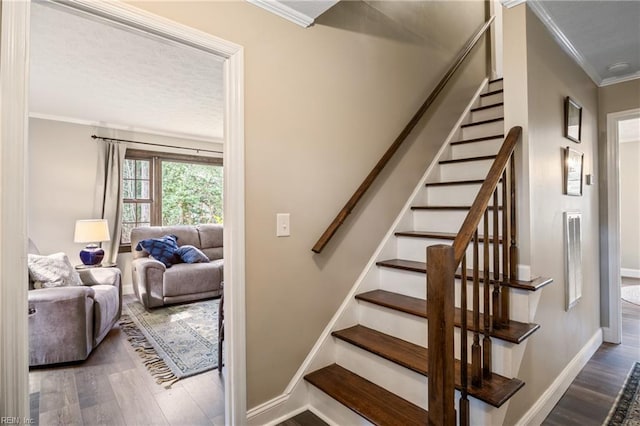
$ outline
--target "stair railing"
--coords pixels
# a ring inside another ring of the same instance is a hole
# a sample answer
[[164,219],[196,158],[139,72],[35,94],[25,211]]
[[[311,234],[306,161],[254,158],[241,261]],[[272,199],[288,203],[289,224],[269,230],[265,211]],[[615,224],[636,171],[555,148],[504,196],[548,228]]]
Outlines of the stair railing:
[[[514,151],[522,132],[522,127],[513,127],[509,132],[492,165],[452,245],[435,245],[427,248],[427,300],[429,361],[428,398],[429,425],[456,425],[454,402],[454,388],[458,388],[461,393],[459,405],[459,425],[469,425],[469,405],[467,394],[470,386],[477,387],[482,386],[482,381],[491,377],[491,334],[494,329],[509,328],[509,287],[505,285],[515,278],[518,256],[516,237],[516,180],[514,158]],[[454,325],[457,321],[460,325],[460,384],[455,386]],[[455,300],[455,277],[460,264],[461,291],[460,314],[456,315]],[[472,300],[471,319],[467,313],[467,287],[469,279],[472,284]],[[467,372],[468,356],[467,331],[474,332],[471,347],[471,369]],[[468,269],[467,251],[471,251],[471,268]],[[482,307],[480,301],[480,284],[483,280]],[[482,271],[480,271],[480,245],[482,245]],[[483,235],[479,232],[481,220]],[[484,337],[480,346],[480,334]],[[502,221],[498,219],[502,210]]]
[[481,38],[489,28],[495,17],[491,16],[479,29],[458,54],[452,64],[428,97],[380,159],[324,232],[312,248],[312,252],[321,253],[324,248],[349,215],[402,144],[417,124],[458,69]]

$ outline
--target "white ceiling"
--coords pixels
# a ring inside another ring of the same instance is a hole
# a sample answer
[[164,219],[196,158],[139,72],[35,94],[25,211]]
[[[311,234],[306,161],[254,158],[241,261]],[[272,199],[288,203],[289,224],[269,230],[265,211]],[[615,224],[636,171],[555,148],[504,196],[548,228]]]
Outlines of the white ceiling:
[[[640,1],[623,1],[619,0],[593,1],[526,0],[532,10],[538,15],[560,44],[581,66],[596,84],[602,86],[640,77]],[[502,0],[510,6],[518,2]]]
[[203,140],[220,141],[224,136],[224,119],[223,60],[214,54],[148,34],[105,20],[58,6],[32,2],[31,25],[30,112],[32,116],[65,119],[110,127]]

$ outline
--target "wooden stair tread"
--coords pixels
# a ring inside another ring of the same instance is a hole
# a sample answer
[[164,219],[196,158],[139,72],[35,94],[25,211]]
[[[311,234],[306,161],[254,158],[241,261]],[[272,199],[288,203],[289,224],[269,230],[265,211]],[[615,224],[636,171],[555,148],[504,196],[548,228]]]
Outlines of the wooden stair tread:
[[480,125],[487,124],[500,121],[504,121],[504,117],[498,117],[496,118],[488,119],[475,122],[467,123],[460,126],[462,128],[466,128]]
[[484,183],[484,179],[476,179],[474,180],[465,180],[455,181],[433,182],[429,182],[424,185],[428,187],[433,186],[444,186],[467,185],[471,185],[480,184]]
[[499,89],[491,91],[481,94],[480,97],[485,97],[500,93],[503,93],[503,89]]
[[[403,295],[383,290],[374,290],[356,295],[356,299],[361,300],[378,305],[428,319],[427,306],[427,300]],[[508,326],[492,330],[490,336],[509,342],[518,344],[522,342],[540,327],[538,324],[517,322],[510,319]],[[480,313],[480,330],[476,330],[473,326],[473,321],[472,312],[468,310],[467,319],[467,327],[469,331],[475,331],[482,332],[482,327],[484,323],[484,315]],[[461,309],[455,308],[454,320],[456,327],[460,327],[461,321]]]
[[[456,206],[433,205],[429,205],[427,206],[413,206],[412,205],[411,210],[468,210],[472,207],[470,206]],[[493,206],[488,206],[489,211],[490,210],[494,210]],[[502,210],[502,206],[498,206],[498,210]]]
[[[403,231],[399,232],[395,232],[395,236],[403,237],[422,238],[428,238],[450,240],[454,241],[457,235],[456,233],[433,232],[427,231]],[[484,236],[479,234],[479,242],[484,242]],[[488,242],[493,243],[494,239],[491,235]],[[502,243],[502,237],[500,237],[498,242]]]
[[[414,344],[361,325],[357,325],[349,328],[333,332],[333,336],[409,369],[421,375],[428,376],[428,348]],[[507,378],[498,374],[494,373],[490,379],[485,379],[480,387],[472,386],[469,381],[468,394],[493,406],[499,407],[518,391],[524,384],[521,380]],[[461,380],[460,375],[462,363],[455,359],[455,385],[457,389],[461,390]],[[468,364],[468,377],[471,378],[471,366]]]
[[487,109],[503,106],[504,106],[504,102],[499,102],[494,104],[476,107],[471,109],[470,112],[474,112]]
[[[406,270],[426,274],[426,263],[422,262],[412,261],[400,259],[391,259],[377,262],[377,266]],[[512,279],[508,281],[502,283],[508,287],[531,291],[536,291],[553,282],[552,278],[538,277],[530,281]],[[472,271],[468,269],[467,276],[467,280],[472,280]],[[460,268],[456,273],[456,278],[461,278]],[[503,274],[499,274],[499,281],[502,282],[503,278]],[[485,282],[482,274],[480,277],[480,283]],[[494,279],[491,279],[491,283],[493,283]]]
[[450,145],[456,145],[472,143],[479,142],[496,139],[504,139],[504,134],[500,134],[496,135],[481,137],[470,139],[460,140],[462,141],[451,142]]
[[503,81],[503,77],[499,77],[489,81],[489,84],[501,81]]
[[439,161],[439,164],[449,164],[458,163],[469,162],[480,161],[493,160],[498,156],[494,155],[488,155],[484,156],[480,156],[463,158],[460,159],[444,160]]
[[379,386],[336,364],[332,364],[306,375],[305,380],[312,384],[333,398],[372,423],[378,425],[400,426],[409,425],[426,425],[428,421],[428,412],[412,403],[403,399]]

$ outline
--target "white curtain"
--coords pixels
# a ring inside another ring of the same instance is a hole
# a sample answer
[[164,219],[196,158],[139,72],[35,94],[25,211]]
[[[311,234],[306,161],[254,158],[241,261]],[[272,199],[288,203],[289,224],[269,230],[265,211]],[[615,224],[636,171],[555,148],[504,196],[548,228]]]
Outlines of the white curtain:
[[121,222],[123,199],[122,177],[124,165],[126,146],[119,143],[97,140],[99,146],[96,198],[94,209],[101,218],[107,219],[109,227],[111,241],[102,244],[105,251],[105,262],[115,263],[118,253],[122,223]]

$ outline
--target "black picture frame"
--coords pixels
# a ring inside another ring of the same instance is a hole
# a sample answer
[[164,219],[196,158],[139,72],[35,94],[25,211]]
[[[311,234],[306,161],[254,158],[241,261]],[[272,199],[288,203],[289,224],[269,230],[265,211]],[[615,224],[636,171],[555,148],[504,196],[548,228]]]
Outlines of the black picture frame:
[[564,136],[576,143],[581,143],[582,115],[582,107],[574,100],[568,96],[565,98],[564,109]]
[[574,196],[582,196],[583,192],[583,180],[584,158],[584,154],[568,146],[564,150],[564,194]]

